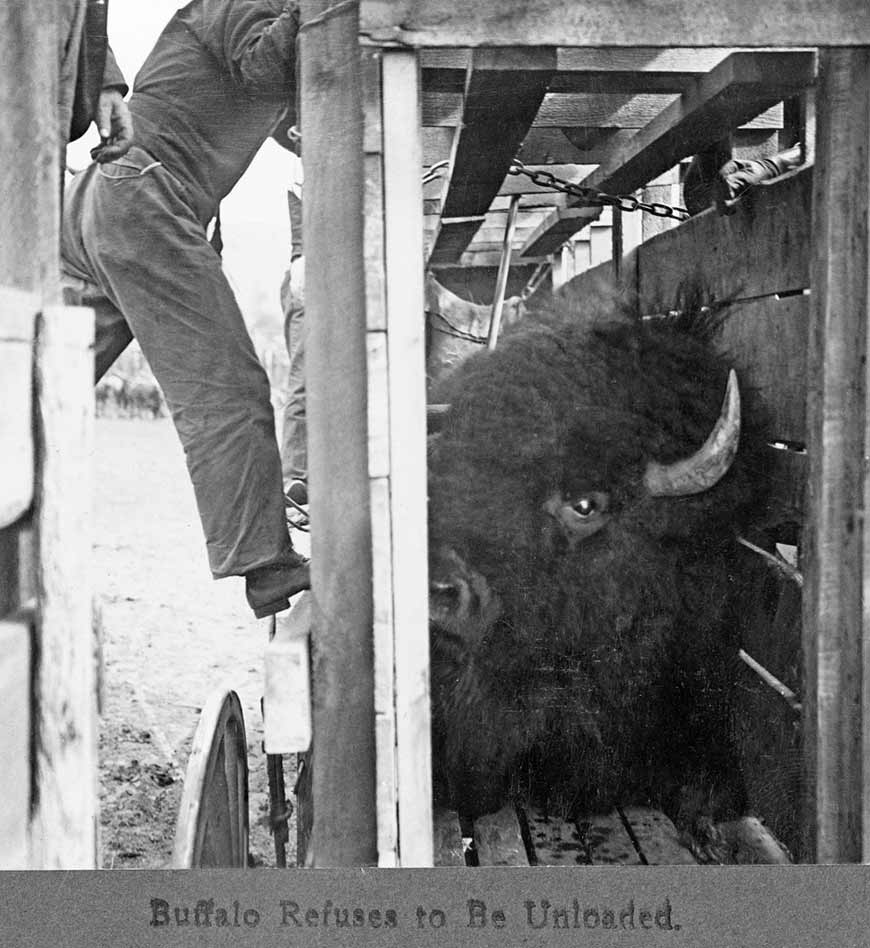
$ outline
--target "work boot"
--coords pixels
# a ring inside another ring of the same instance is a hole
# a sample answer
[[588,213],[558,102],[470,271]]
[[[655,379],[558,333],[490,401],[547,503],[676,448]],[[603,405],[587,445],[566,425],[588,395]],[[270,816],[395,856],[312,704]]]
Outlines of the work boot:
[[286,556],[283,562],[256,568],[245,574],[247,602],[258,619],[268,616],[289,608],[289,598],[310,587],[310,561],[292,549]]

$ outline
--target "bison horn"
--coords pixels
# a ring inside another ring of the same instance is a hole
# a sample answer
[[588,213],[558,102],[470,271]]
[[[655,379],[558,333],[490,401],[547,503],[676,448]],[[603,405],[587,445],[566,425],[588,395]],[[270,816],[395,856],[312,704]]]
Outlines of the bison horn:
[[728,382],[721,413],[711,433],[701,448],[689,457],[670,464],[664,465],[654,461],[649,462],[644,477],[644,483],[652,496],[673,497],[696,494],[712,488],[728,471],[736,453],[740,434],[740,397],[736,374],[733,369],[729,373]]

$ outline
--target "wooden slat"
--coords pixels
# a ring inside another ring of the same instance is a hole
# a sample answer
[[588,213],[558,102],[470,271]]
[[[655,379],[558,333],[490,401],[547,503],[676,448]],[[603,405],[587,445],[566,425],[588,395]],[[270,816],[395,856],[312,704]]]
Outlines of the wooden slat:
[[59,276],[60,168],[60,141],[57,117],[58,52],[60,40],[56,23],[39,6],[4,3],[0,8],[0,112],[5,117],[0,126],[0,204],[3,208],[3,223],[0,227],[0,285],[38,291],[43,299],[53,303],[60,300]]
[[428,627],[426,426],[424,293],[423,278],[421,159],[419,128],[418,67],[416,53],[389,50],[383,52],[382,95],[384,138],[384,247],[390,415],[390,496],[395,665],[399,848],[402,867],[432,866],[432,830]]
[[815,54],[811,52],[739,52],[732,54],[698,82],[695,88],[683,94],[637,134],[631,143],[610,156],[583,184],[621,193],[633,191],[669,169],[681,159],[699,152],[721,140],[724,131],[739,127],[767,108],[812,84],[815,77]]
[[39,714],[35,753],[36,805],[31,828],[30,861],[33,868],[95,868],[97,829],[97,746],[96,683],[92,627],[91,546],[92,460],[94,427],[93,364],[94,319],[92,310],[68,307],[47,307],[38,319],[36,344],[37,490],[36,510],[39,662],[33,699]]
[[635,842],[648,865],[678,865],[695,864],[696,860],[689,851],[680,843],[678,833],[672,822],[661,812],[637,806],[631,806],[623,808],[623,815],[628,822]]
[[458,814],[454,811],[436,809],[433,818],[433,836],[434,866],[439,867],[453,867],[466,865]]
[[0,808],[0,870],[24,869],[28,867],[27,841],[30,812],[31,706],[31,630],[25,622],[0,620],[0,706],[4,710],[0,727],[0,790],[4,804]]
[[814,240],[809,368],[808,443],[810,474],[804,553],[805,561],[804,655],[806,664],[803,726],[805,745],[805,821],[815,829],[815,846],[810,858],[822,863],[867,861],[870,857],[870,692],[866,677],[866,631],[870,626],[870,535],[865,514],[870,496],[865,458],[868,450],[867,373],[870,270],[870,49],[821,52],[817,96],[816,158],[812,226]]
[[[310,858],[314,866],[371,865],[377,863],[377,825],[375,799],[375,737],[372,624],[372,546],[367,448],[366,286],[363,250],[364,188],[361,71],[355,10],[345,16],[327,18],[319,29],[300,32],[301,120],[305,127],[306,187],[323,199],[304,202],[303,217],[306,251],[306,371],[311,517],[319,526],[312,536],[313,729],[319,748],[312,761],[311,790],[313,805]],[[305,20],[318,16],[330,5],[328,0],[302,0],[301,13]]]
[[376,739],[376,784],[378,863],[383,869],[399,864],[399,834],[397,817],[395,692],[393,639],[394,619],[392,600],[392,549],[389,480],[387,476],[371,478],[372,559],[374,675],[374,696]]
[[807,352],[810,298],[802,295],[783,298],[767,297],[739,303],[729,308],[726,319],[717,338],[717,346],[732,356],[739,372],[740,384],[758,395],[768,423],[764,432],[770,441],[806,443]]
[[562,0],[542,6],[529,4],[524,0],[488,0],[458,5],[452,0],[363,0],[361,7],[362,36],[373,42],[421,46],[535,45],[558,46],[671,47],[680,43],[693,46],[841,46],[870,44],[870,11],[863,0],[834,0],[826,4],[808,3],[804,0],[771,0],[762,8],[745,4],[742,0],[696,0],[663,7],[659,5],[640,6],[633,0],[591,0],[580,5],[572,0]]
[[618,812],[583,817],[576,822],[589,854],[591,863],[598,866],[611,865],[641,865],[642,861],[630,837]]
[[678,308],[678,290],[688,279],[697,278],[714,299],[745,298],[804,289],[810,286],[812,169],[806,169],[781,180],[759,186],[748,193],[737,206],[735,214],[723,217],[711,209],[682,224],[678,228],[659,235],[639,247],[639,302],[643,315]]
[[523,258],[543,256],[555,251],[581,229],[601,217],[602,207],[566,207],[554,209],[534,230],[526,240],[520,252]]
[[590,857],[586,844],[575,823],[566,821],[533,808],[525,810],[530,838],[536,864],[546,866],[570,866],[590,864]]
[[515,808],[511,806],[507,806],[494,814],[490,814],[480,817],[474,821],[474,841],[480,866],[528,866],[529,862]]
[[639,93],[643,92],[680,93],[686,90],[697,78],[711,69],[727,55],[727,49],[685,49],[681,50],[649,48],[626,49],[614,48],[562,48],[557,52],[557,70],[550,85],[551,91],[596,92],[602,91]]
[[0,529],[14,522],[29,508],[33,497],[34,477],[34,460],[32,418],[32,378],[34,325],[40,302],[35,295],[7,287],[0,287],[0,455],[3,459],[0,469]]
[[[508,169],[536,115],[544,97],[551,72],[546,65],[555,66],[555,56],[552,50],[506,51],[477,51],[473,56],[464,94],[462,121],[453,156],[449,186],[443,207],[443,217],[465,217],[484,214],[497,194]],[[438,235],[433,252],[434,256],[443,258],[446,245]],[[450,241],[450,251],[456,259],[465,247],[457,246],[454,233]]]

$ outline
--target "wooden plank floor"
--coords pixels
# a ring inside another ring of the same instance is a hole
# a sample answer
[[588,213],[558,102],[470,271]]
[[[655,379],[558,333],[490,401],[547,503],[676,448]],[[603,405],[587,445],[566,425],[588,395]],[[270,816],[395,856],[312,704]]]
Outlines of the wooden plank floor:
[[[676,827],[663,813],[642,807],[622,807],[609,814],[590,816],[574,821],[566,821],[531,808],[522,811],[509,805],[496,813],[481,817],[466,825],[464,836],[458,813],[436,809],[434,820],[435,866],[482,866],[677,865],[696,864],[694,856],[680,841]],[[720,826],[731,853],[730,864],[786,863],[790,861],[785,850],[757,818],[748,817]]]

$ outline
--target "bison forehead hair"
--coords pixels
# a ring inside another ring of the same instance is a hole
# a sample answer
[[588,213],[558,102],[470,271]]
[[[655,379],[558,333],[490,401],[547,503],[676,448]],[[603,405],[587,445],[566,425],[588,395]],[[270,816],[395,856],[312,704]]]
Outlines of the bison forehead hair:
[[[496,351],[479,353],[462,363],[434,395],[451,406],[430,451],[430,553],[434,767],[453,806],[498,799],[508,769],[533,756],[544,774],[556,759],[574,774],[569,796],[607,805],[617,779],[623,788],[653,780],[643,763],[655,743],[652,730],[663,716],[682,715],[693,733],[683,733],[686,755],[702,740],[728,742],[722,731],[727,670],[735,649],[729,612],[740,584],[735,530],[764,497],[757,438],[744,413],[739,448],[706,489],[669,497],[650,489],[650,465],[669,466],[699,451],[721,415],[731,364],[710,345],[710,324],[697,318],[632,321],[615,298],[602,296],[589,307],[572,300],[553,305],[504,336]],[[726,771],[731,764],[709,761],[703,766]],[[704,693],[703,712],[695,699]]]
[[504,337],[497,350],[468,358],[442,385],[435,398],[452,406],[430,455],[430,527],[433,547],[446,543],[495,583],[510,559],[532,556],[540,567],[553,552],[556,538],[543,508],[549,497],[578,498],[594,491],[608,493],[609,535],[622,531],[651,538],[710,541],[739,524],[760,498],[758,442],[744,414],[740,451],[716,488],[676,499],[652,497],[643,480],[650,461],[668,464],[692,454],[702,445],[719,417],[731,362],[711,348],[709,322],[699,316],[638,322],[628,319],[615,300],[610,311],[582,319],[570,303],[556,304]]

